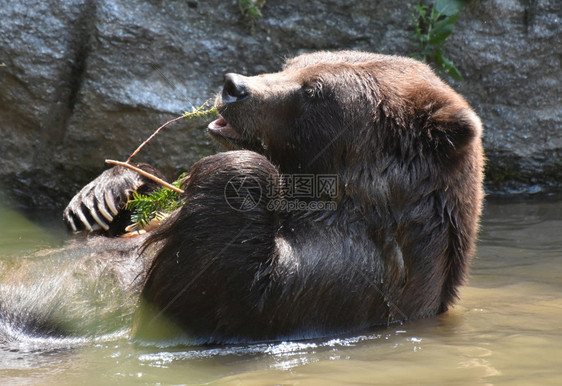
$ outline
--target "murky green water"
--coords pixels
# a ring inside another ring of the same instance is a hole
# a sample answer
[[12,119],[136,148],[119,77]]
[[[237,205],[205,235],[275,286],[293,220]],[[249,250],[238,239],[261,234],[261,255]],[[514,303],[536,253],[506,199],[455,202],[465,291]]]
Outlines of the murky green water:
[[[416,322],[359,336],[349,336],[331,340],[228,347],[174,348],[143,346],[129,340],[126,326],[117,326],[115,332],[69,339],[5,338],[0,342],[0,384],[178,384],[334,384],[513,384],[562,385],[562,201],[550,202],[486,203],[478,251],[469,284],[461,292],[461,300],[455,308],[438,318]],[[36,225],[15,212],[0,208],[0,285],[5,285],[6,272],[25,262],[41,263],[41,256],[33,251],[61,246],[61,232],[57,227]],[[58,272],[45,265],[42,278],[47,281]],[[51,256],[44,264],[55,264]]]

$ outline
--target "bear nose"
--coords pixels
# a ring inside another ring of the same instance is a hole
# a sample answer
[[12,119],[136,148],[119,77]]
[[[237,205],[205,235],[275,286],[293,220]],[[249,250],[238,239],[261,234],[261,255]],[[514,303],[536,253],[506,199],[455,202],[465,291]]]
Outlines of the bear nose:
[[231,73],[227,73],[224,77],[225,82],[223,87],[222,96],[222,100],[225,104],[242,101],[248,98],[250,93],[246,84],[243,76],[237,74]]

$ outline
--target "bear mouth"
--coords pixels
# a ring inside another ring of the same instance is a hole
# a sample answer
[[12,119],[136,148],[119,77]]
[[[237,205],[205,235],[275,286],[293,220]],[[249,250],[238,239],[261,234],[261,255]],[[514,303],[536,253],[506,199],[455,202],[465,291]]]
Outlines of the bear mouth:
[[253,151],[264,154],[264,148],[259,144],[261,143],[258,138],[250,137],[242,131],[234,127],[223,117],[219,115],[219,118],[208,125],[208,131],[214,140],[215,140],[221,144],[229,150],[245,149]]
[[255,147],[250,139],[246,138],[240,131],[235,128],[224,118],[221,115],[219,118],[208,125],[208,131],[215,140],[230,150],[244,149],[253,150]]
[[208,124],[208,130],[211,135],[221,137],[228,140],[229,139],[236,141],[239,141],[241,138],[241,136],[236,129],[229,124],[222,116],[216,120]]

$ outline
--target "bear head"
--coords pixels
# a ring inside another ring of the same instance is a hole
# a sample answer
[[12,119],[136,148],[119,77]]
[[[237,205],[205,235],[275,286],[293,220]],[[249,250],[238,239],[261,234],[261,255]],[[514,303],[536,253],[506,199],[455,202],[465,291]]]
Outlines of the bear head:
[[231,73],[226,75],[223,89],[216,99],[216,106],[221,118],[208,125],[210,134],[229,149],[249,149],[265,155],[285,173],[306,173],[310,172],[337,173],[360,164],[383,162],[380,152],[407,162],[420,153],[438,161],[454,162],[463,152],[464,146],[481,137],[481,126],[479,120],[465,101],[431,71],[428,66],[413,59],[361,52],[346,51],[342,52],[319,52],[302,55],[287,61],[281,72],[248,77]]

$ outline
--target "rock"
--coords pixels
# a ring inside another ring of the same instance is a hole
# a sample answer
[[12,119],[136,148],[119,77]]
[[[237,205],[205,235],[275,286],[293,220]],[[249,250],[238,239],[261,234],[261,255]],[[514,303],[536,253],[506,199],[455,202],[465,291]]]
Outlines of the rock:
[[454,87],[463,94],[478,112],[485,126],[485,147],[488,158],[487,187],[491,193],[534,193],[562,186],[562,3],[558,1],[525,1],[495,0],[471,3],[464,11],[446,47],[453,61],[458,64],[465,77],[466,82],[455,82]]
[[[406,2],[362,0],[347,4],[334,0],[266,2],[261,17],[252,28],[242,15],[236,1],[172,1],[72,0],[56,3],[31,0],[24,4],[0,0],[0,32],[3,42],[0,48],[0,189],[25,207],[62,207],[81,186],[103,170],[105,158],[124,159],[161,124],[212,97],[221,86],[223,73],[233,71],[249,75],[278,69],[285,57],[320,49],[356,49],[407,55],[416,51],[410,24],[411,6]],[[451,81],[479,113],[485,126],[485,145],[488,157],[488,188],[491,193],[536,192],[560,186],[562,182],[561,87],[560,74],[562,51],[562,9],[558,0],[533,1],[490,0],[470,3],[463,11],[454,32],[445,44],[446,55],[456,64],[465,78],[464,82]],[[218,150],[205,133],[205,121],[177,122],[165,129],[134,159],[152,163],[174,177],[201,157]]]

